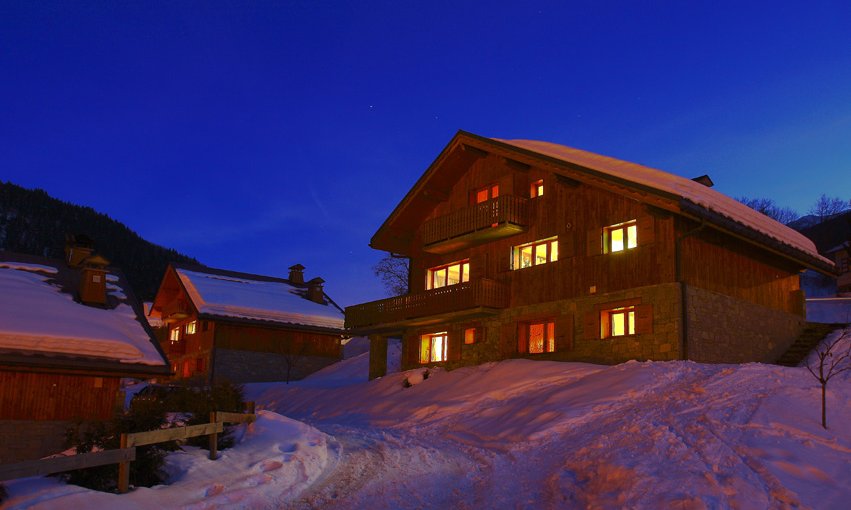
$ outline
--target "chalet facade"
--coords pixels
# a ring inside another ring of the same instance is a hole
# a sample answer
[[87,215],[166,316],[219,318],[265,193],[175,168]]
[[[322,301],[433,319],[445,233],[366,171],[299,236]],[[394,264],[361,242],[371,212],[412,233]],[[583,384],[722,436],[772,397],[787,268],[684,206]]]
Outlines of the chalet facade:
[[346,324],[351,334],[371,336],[370,378],[384,375],[387,337],[402,337],[402,369],[437,364],[453,366],[515,357],[617,363],[633,359],[660,360],[690,359],[705,362],[773,361],[797,337],[804,323],[804,297],[799,287],[799,273],[807,267],[832,275],[834,264],[819,255],[812,242],[796,232],[713,190],[708,176],[692,180],[620,160],[544,142],[495,140],[459,131],[371,239],[371,247],[410,258],[409,294],[346,308]]
[[342,358],[341,342],[344,332],[342,310],[324,292],[321,277],[304,282],[303,266],[297,265],[290,268],[289,278],[285,279],[196,266],[172,264],[167,269],[149,314],[164,324],[158,331],[161,346],[167,354],[176,379],[192,379],[205,384],[225,380],[237,383],[297,380]]
[[108,420],[124,404],[119,382],[122,377],[163,378],[170,374],[167,362],[123,274],[109,265],[107,260],[93,254],[90,241],[78,243],[72,238],[66,252],[68,258],[64,261],[0,251],[0,464],[36,458],[63,450],[66,430],[77,420]]

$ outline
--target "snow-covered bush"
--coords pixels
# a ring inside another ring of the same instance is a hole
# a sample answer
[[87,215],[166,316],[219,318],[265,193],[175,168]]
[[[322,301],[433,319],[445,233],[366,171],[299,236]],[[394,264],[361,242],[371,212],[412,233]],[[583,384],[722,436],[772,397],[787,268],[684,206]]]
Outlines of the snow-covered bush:
[[407,376],[403,381],[403,387],[408,388],[418,384],[429,377],[430,374],[428,368],[422,372],[415,371],[407,375]]

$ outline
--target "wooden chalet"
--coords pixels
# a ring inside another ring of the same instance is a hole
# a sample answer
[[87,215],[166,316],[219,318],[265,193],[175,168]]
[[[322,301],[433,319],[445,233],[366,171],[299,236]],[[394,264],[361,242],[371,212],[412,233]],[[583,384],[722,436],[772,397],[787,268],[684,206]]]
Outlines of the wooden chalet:
[[343,311],[324,292],[321,277],[304,282],[303,265],[292,266],[287,279],[189,265],[172,264],[167,269],[149,314],[165,324],[159,331],[160,342],[169,359],[176,378],[196,380],[205,383],[227,380],[235,383],[297,380],[342,358],[341,340],[344,336]]
[[167,362],[123,274],[115,268],[109,268],[107,260],[92,253],[90,241],[77,244],[74,237],[66,251],[68,259],[64,261],[0,251],[0,464],[36,458],[63,450],[66,429],[77,420],[106,420],[112,418],[114,411],[123,407],[122,377],[149,378],[167,377],[170,373]]
[[516,357],[613,363],[626,361],[690,359],[705,362],[773,361],[796,339],[804,323],[804,297],[799,287],[799,273],[807,268],[832,275],[835,265],[818,254],[812,242],[796,232],[714,190],[707,175],[692,180],[632,163],[546,142],[491,139],[459,131],[371,239],[371,247],[410,258],[409,294],[346,308],[346,325],[351,335],[369,335],[371,344],[370,377],[382,376],[386,370],[386,338],[402,337],[402,369],[437,364],[453,366]]

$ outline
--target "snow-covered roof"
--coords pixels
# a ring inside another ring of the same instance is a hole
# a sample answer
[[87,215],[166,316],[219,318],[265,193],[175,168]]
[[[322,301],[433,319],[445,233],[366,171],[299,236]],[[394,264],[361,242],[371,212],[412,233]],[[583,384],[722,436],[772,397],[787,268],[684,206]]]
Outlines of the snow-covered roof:
[[66,267],[60,260],[51,266],[47,258],[37,264],[15,260],[12,254],[4,253],[0,260],[0,354],[81,359],[116,363],[167,367],[166,362],[129,301],[120,279],[112,274],[108,275],[109,291],[112,307],[101,308],[85,305],[75,301],[64,277],[76,271]]
[[765,235],[776,241],[832,266],[832,261],[821,256],[812,241],[803,235],[763,214],[756,211],[734,199],[690,179],[652,168],[613,158],[548,142],[529,140],[510,140],[492,139],[502,143],[577,165],[621,179],[676,196],[700,207],[716,213],[745,227]]
[[343,330],[344,324],[344,317],[342,312],[327,300],[323,305],[306,298],[306,287],[293,285],[284,280],[280,279],[225,272],[221,270],[213,270],[206,272],[202,269],[174,268],[199,314],[307,326],[337,329]]

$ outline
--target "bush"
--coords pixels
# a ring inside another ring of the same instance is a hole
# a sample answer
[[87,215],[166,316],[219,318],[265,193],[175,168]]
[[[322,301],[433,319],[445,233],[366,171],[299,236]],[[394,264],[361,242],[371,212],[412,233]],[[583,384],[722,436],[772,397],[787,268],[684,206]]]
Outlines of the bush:
[[[167,425],[164,408],[155,402],[146,402],[140,405],[135,405],[128,411],[119,413],[109,422],[80,422],[66,433],[66,439],[69,447],[74,447],[77,453],[87,453],[95,450],[116,449],[120,447],[120,434],[125,433],[141,432],[159,429]],[[130,463],[130,481],[132,485],[149,487],[163,482],[164,476],[162,468],[166,453],[177,448],[174,442],[136,447],[136,460]],[[117,469],[115,465],[106,465],[58,474],[69,483],[100,491],[115,491],[117,480]]]
[[[181,390],[173,393],[168,400],[172,408],[191,415],[185,424],[192,425],[208,423],[212,412],[216,411],[233,412],[242,412],[244,407],[244,391],[243,386],[224,381],[209,387],[182,386]],[[234,427],[225,427],[224,432],[218,435],[218,449],[222,450],[233,446],[234,441],[232,433]],[[202,436],[188,439],[187,444],[209,450],[209,441],[207,437]]]

